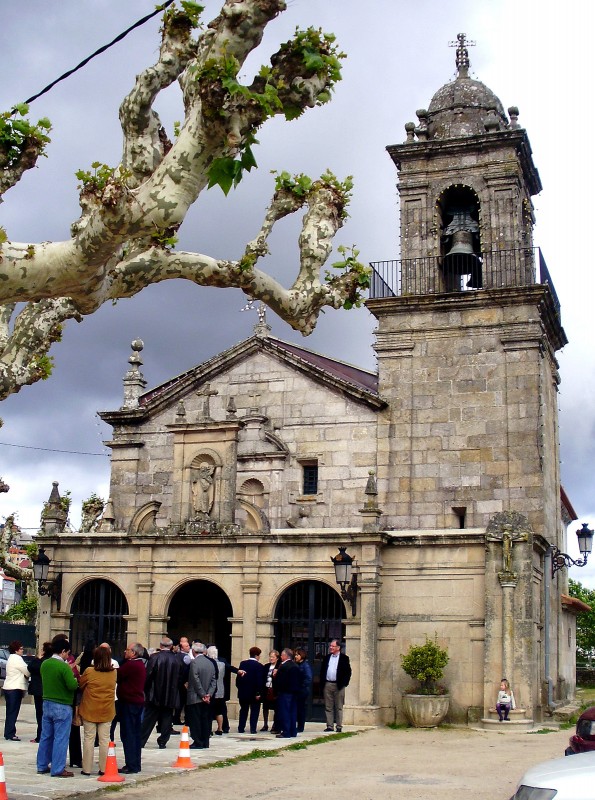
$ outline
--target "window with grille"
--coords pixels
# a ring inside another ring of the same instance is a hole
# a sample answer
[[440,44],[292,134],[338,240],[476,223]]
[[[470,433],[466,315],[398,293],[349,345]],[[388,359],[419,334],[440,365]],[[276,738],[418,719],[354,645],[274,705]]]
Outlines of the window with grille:
[[302,464],[303,474],[303,495],[316,495],[318,492],[318,464],[314,463],[314,464]]

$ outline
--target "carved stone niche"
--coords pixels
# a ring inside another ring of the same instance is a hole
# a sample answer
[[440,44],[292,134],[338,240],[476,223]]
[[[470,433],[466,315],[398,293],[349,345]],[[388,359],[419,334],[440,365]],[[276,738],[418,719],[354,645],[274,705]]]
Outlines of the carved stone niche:
[[211,517],[220,485],[220,473],[213,457],[206,453],[200,453],[193,459],[190,469],[190,480],[191,486],[190,497],[191,501],[190,518]]

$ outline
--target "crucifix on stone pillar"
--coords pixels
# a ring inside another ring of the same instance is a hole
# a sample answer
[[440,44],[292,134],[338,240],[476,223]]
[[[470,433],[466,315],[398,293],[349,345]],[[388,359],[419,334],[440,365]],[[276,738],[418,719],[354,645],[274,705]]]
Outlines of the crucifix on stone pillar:
[[206,421],[211,420],[210,411],[210,397],[218,394],[218,390],[212,390],[209,383],[206,383],[201,389],[196,392],[197,397],[202,398],[202,408],[199,412],[198,417],[199,421],[205,420]]
[[498,574],[499,579],[501,584],[508,583],[516,583],[518,577],[517,573],[513,570],[513,544],[516,542],[524,542],[528,541],[528,531],[523,531],[515,530],[513,525],[509,523],[503,523],[498,532],[489,532],[486,536],[486,540],[491,541],[502,541],[502,569]]
[[[513,568],[513,547],[515,543],[529,542],[532,538],[532,531],[527,518],[518,512],[511,511],[497,513],[490,521],[486,531],[486,542],[502,543],[501,569],[497,573],[502,592],[501,623],[501,668],[498,672],[514,681],[515,658],[514,653],[515,621],[516,622],[514,596],[518,584],[519,576]],[[489,548],[492,552],[490,558],[495,572],[499,561],[497,549]],[[523,568],[523,574],[526,574],[526,568]],[[525,562],[527,557],[525,553]]]

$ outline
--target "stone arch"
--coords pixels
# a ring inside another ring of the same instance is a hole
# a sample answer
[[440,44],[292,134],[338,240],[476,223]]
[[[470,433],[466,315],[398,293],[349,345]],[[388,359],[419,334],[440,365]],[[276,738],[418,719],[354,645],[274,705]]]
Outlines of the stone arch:
[[83,581],[72,592],[70,606],[71,621],[70,626],[70,636],[71,648],[74,653],[81,652],[86,642],[92,639],[98,644],[104,641],[109,643],[115,658],[123,657],[126,644],[127,628],[126,618],[129,613],[128,601],[122,589],[111,579],[96,576],[91,579]]
[[201,462],[205,460],[220,468],[223,464],[220,454],[212,448],[201,445],[196,445],[187,455],[185,467],[190,469],[199,467]]
[[270,533],[270,522],[266,514],[260,507],[241,498],[238,498],[236,509],[236,522],[245,530],[249,532]]
[[347,612],[343,601],[335,586],[326,581],[307,579],[296,579],[284,587],[274,600],[274,648],[280,650],[284,647],[302,647],[306,650],[313,674],[313,692],[308,701],[307,714],[308,719],[322,721],[324,717],[324,707],[320,692],[320,668],[322,660],[328,651],[328,643],[332,638],[345,639],[345,622]]
[[148,532],[156,529],[156,520],[157,514],[162,504],[158,501],[150,501],[139,508],[135,513],[132,518],[129,528],[130,533]]
[[169,594],[166,603],[166,616],[169,617],[168,633],[177,638],[181,635],[186,635],[190,640],[197,639],[209,644],[214,644],[218,647],[220,656],[229,660],[231,659],[231,619],[234,615],[231,601],[224,589],[217,583],[209,578],[193,578],[177,583]]
[[[439,233],[439,250],[445,291],[459,291],[465,288],[483,288],[481,262],[482,244],[481,229],[481,203],[480,198],[472,186],[465,184],[451,184],[443,187],[437,198],[435,207],[436,227]],[[468,274],[469,279],[462,280]]]

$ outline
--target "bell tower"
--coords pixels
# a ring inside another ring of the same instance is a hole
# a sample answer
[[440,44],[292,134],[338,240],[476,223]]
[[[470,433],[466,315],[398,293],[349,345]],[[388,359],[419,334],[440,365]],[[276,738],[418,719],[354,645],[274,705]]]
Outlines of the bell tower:
[[531,198],[542,189],[526,131],[518,125],[518,108],[510,107],[507,115],[498,97],[484,84],[469,76],[468,39],[459,33],[456,43],[456,76],[434,94],[427,109],[417,110],[418,122],[405,124],[406,141],[386,148],[399,173],[401,258],[374,264],[369,309],[378,319],[376,350],[379,359],[379,392],[389,403],[380,431],[379,484],[386,491],[385,518],[397,529],[485,528],[493,514],[512,511],[526,516],[533,529],[554,544],[559,539],[560,501],[557,404],[558,366],[554,353],[566,343],[557,297],[542,254],[533,244],[534,211]]

